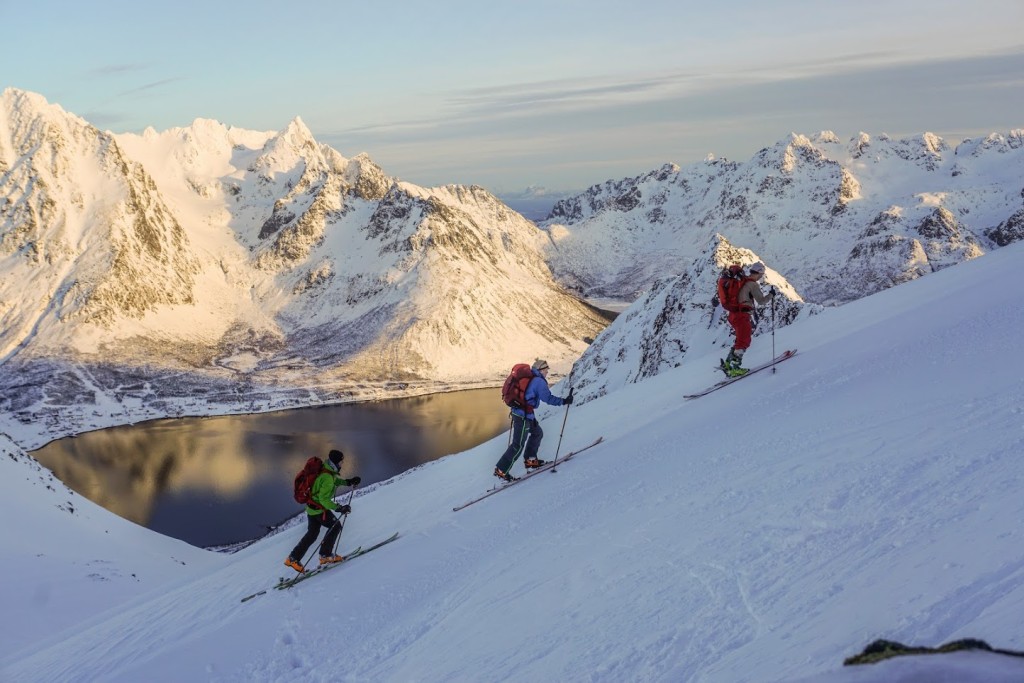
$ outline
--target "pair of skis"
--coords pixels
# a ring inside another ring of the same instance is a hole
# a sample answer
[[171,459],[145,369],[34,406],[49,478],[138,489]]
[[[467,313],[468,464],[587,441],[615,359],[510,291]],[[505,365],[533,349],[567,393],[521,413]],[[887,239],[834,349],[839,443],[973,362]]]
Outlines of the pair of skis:
[[[277,584],[272,587],[277,590],[285,590],[299,583],[359,557],[394,541],[400,536],[398,531],[390,537],[367,548],[359,547],[344,556],[342,561],[321,566],[317,568],[297,575],[290,579],[280,578]],[[245,602],[268,592],[268,588],[242,598],[240,602]]]
[[508,483],[500,483],[484,494],[467,502],[453,508],[453,511],[459,511],[473,504],[525,481],[541,473],[549,471],[555,471],[557,466],[567,461],[576,455],[597,445],[603,441],[603,436],[598,438],[589,445],[580,448],[530,471],[525,475]]
[[792,357],[798,352],[795,349],[785,351],[777,357],[765,363],[750,369],[746,374],[736,377],[732,377],[717,383],[706,389],[700,392],[692,394],[684,395],[684,399],[690,400],[704,396],[768,368],[773,367],[779,363]]

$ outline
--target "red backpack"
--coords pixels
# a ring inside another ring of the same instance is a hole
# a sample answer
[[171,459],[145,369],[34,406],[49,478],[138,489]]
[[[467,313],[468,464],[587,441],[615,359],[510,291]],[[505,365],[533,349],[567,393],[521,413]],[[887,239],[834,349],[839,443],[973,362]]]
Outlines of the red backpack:
[[740,312],[749,310],[750,306],[741,306],[738,299],[739,292],[747,279],[743,272],[743,267],[738,264],[733,264],[724,269],[718,280],[718,301],[727,312]]
[[503,385],[501,395],[504,403],[511,407],[523,409],[528,414],[534,412],[533,407],[529,405],[525,399],[525,392],[530,381],[534,377],[532,367],[527,364],[515,364]]
[[303,467],[296,475],[294,481],[294,497],[296,502],[316,508],[323,507],[311,498],[313,484],[316,479],[323,470],[324,464],[320,457],[313,456],[308,459]]

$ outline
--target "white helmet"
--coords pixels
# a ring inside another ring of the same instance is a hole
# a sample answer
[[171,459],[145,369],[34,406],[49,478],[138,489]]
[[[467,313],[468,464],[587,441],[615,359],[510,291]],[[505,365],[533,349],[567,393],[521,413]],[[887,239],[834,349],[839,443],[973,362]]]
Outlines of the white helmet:
[[757,273],[762,275],[765,271],[765,265],[759,261],[754,263],[749,266],[749,273],[753,274]]

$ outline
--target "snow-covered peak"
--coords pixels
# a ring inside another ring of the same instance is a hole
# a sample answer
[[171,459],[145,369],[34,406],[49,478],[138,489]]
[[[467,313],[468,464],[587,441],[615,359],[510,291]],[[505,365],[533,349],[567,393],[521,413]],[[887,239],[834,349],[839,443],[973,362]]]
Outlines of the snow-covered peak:
[[765,150],[761,156],[763,165],[776,169],[787,175],[792,175],[802,165],[808,164],[819,167],[829,162],[822,151],[806,135],[792,133],[789,139],[782,140],[773,147]]
[[316,146],[316,142],[312,133],[301,118],[297,115],[281,132],[279,136],[281,141],[297,149],[302,149],[311,145]]
[[852,137],[849,143],[849,154],[854,159],[860,158],[871,145],[872,141],[871,136],[863,131]]
[[[562,281],[589,296],[632,301],[665,272],[682,272],[695,260],[709,237],[717,233],[773,262],[804,299],[823,304],[844,302],[980,254],[992,246],[1006,244],[1019,230],[1024,164],[1019,135],[995,135],[953,152],[941,138],[929,132],[900,139],[859,133],[844,144],[826,130],[810,137],[795,133],[758,152],[749,162],[700,162],[674,170],[668,166],[634,178],[611,180],[559,202],[540,226],[552,236],[550,259],[555,273],[570,273]],[[888,220],[894,209],[902,218],[898,221]]]
[[990,151],[1001,154],[1005,154],[1024,147],[1024,129],[1012,129],[1005,135],[998,133],[992,133],[984,137],[975,139],[968,138],[964,140],[956,147],[956,156],[979,156]]
[[9,87],[4,90],[0,99],[1,105],[0,112],[6,119],[17,117],[23,119],[31,119],[39,117],[50,117],[52,121],[59,122],[72,118],[79,125],[89,125],[84,119],[66,111],[58,104],[49,102],[45,97],[40,94]]
[[364,152],[358,154],[346,163],[344,167],[344,176],[347,185],[353,188],[357,196],[364,199],[381,199],[396,180],[386,174],[382,168],[372,160],[368,154]]
[[812,142],[816,145],[831,144],[842,144],[838,136],[832,130],[823,130],[811,137]]
[[301,165],[309,168],[314,171],[324,170],[329,166],[320,148],[309,130],[299,117],[295,117],[282,131],[267,140],[260,155],[250,166],[250,170],[268,176],[283,173],[289,173]]

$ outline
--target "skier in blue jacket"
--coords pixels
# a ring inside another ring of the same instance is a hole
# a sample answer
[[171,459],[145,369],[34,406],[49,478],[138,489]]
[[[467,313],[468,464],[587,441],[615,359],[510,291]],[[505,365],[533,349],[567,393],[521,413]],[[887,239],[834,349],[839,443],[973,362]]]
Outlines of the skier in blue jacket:
[[572,389],[567,397],[554,396],[550,391],[546,378],[549,370],[549,365],[546,360],[538,359],[531,365],[533,376],[524,393],[526,405],[525,409],[517,407],[511,408],[512,436],[510,444],[495,466],[494,475],[509,482],[516,479],[508,472],[521,455],[525,455],[524,464],[527,470],[542,466],[546,461],[536,458],[543,436],[543,431],[533,412],[543,401],[553,406],[571,405],[573,401]]

